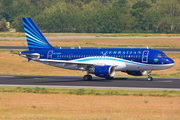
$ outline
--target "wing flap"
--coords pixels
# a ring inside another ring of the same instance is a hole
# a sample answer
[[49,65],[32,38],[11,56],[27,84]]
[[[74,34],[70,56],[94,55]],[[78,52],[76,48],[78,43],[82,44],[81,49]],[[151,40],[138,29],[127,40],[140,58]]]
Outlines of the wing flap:
[[39,59],[39,61],[53,63],[51,64],[58,63],[64,63],[65,65],[64,66],[72,65],[76,65],[81,67],[86,66],[101,66],[98,64],[96,64],[84,62],[79,62],[71,61],[57,60],[41,59]]

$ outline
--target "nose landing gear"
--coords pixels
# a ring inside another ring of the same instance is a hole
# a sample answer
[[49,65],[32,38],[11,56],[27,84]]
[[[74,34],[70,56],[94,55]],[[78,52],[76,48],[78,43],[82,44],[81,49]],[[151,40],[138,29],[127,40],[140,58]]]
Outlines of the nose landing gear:
[[153,77],[151,77],[151,72],[153,71],[147,71],[148,75],[147,81],[148,79],[148,81],[152,81],[153,79]]

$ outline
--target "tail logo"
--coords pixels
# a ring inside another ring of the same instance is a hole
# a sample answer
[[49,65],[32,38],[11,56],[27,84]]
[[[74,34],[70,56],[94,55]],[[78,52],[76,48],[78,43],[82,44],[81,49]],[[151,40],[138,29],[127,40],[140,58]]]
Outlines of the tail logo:
[[22,18],[23,20],[24,28],[25,32],[28,45],[29,49],[29,50],[42,49],[48,49],[53,48],[46,39],[38,28],[35,24],[31,18]]

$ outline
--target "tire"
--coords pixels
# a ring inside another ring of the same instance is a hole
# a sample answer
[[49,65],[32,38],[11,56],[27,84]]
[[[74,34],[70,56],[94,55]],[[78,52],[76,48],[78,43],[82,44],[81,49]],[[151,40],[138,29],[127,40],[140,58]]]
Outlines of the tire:
[[112,77],[107,77],[106,80],[112,80],[114,78]]
[[151,81],[154,79],[152,77],[147,77],[149,78],[146,80]]
[[90,74],[89,76],[89,81],[93,80],[92,79],[92,76]]
[[89,76],[87,75],[86,74],[83,78],[84,81],[88,81],[89,80]]
[[91,81],[92,80],[92,76],[90,75],[85,75],[83,78],[84,81]]

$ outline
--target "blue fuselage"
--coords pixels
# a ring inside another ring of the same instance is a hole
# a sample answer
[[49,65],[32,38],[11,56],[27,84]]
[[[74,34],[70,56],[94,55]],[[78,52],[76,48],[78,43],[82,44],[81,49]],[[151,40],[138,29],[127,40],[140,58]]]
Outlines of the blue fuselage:
[[[111,62],[115,62],[115,66],[118,61],[121,62],[123,62],[127,64],[136,65],[151,66],[151,68],[143,68],[146,69],[151,69],[153,70],[164,69],[166,65],[167,69],[168,68],[173,65],[174,65],[174,61],[170,58],[168,57],[161,51],[153,49],[137,48],[92,48],[72,49],[58,49],[54,48],[56,49],[37,50],[20,52],[23,54],[28,54],[39,53],[39,59],[61,60],[66,61],[85,62],[90,62],[95,61],[100,63],[103,62],[107,61]],[[157,67],[157,68],[154,67],[158,66]],[[133,67],[132,67],[133,69],[135,68]],[[161,67],[162,65],[162,69]]]

